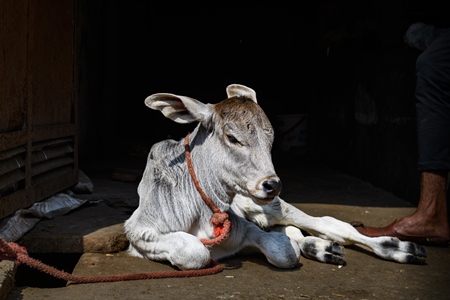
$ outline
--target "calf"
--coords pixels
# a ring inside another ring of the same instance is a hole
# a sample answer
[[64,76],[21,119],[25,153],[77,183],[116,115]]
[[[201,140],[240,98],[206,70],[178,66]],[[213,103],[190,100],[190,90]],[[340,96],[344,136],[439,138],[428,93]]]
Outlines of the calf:
[[228,237],[218,244],[207,246],[201,240],[217,238],[211,220],[214,212],[204,201],[189,173],[183,141],[166,140],[156,144],[151,148],[142,180],[138,188],[140,200],[139,206],[125,224],[125,231],[130,243],[129,254],[153,260],[166,261],[181,269],[200,269],[209,265],[211,258],[218,260],[231,256],[245,249],[252,249],[263,253],[269,262],[278,268],[292,268],[299,264],[300,255],[323,262],[341,265],[345,264],[343,245],[357,244],[366,246],[382,258],[403,263],[425,264],[426,253],[423,247],[391,237],[370,238],[361,234],[351,225],[331,217],[312,217],[279,198],[281,182],[274,169],[271,157],[271,149],[274,137],[274,131],[266,115],[257,103],[255,91],[245,86],[234,84],[226,88],[228,98],[216,104],[204,104],[192,98],[164,93],[151,95],[144,101],[148,107],[161,111],[163,115],[178,123],[199,122],[187,139],[192,167],[201,188],[217,208],[228,213],[232,225]]

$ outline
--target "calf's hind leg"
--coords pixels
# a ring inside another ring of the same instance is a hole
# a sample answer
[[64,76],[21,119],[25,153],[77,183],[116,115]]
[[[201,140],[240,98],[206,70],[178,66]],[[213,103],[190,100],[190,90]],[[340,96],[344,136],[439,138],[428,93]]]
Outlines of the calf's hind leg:
[[284,233],[286,235],[292,240],[297,242],[300,249],[302,255],[308,258],[320,261],[320,262],[333,264],[338,265],[346,265],[344,258],[344,254],[345,252],[344,247],[332,241],[322,239],[318,237],[312,236],[304,236],[300,229],[296,227],[288,225],[277,225],[272,228],[272,230]]
[[[308,236],[304,236],[299,228],[304,229],[300,224],[308,224],[312,222],[314,218],[289,205],[277,197],[271,202],[266,205],[262,206],[255,204],[251,199],[244,196],[239,195],[235,197],[233,204],[233,210],[238,212],[245,219],[249,220],[261,228],[274,230],[289,237],[292,243],[296,243],[302,254],[306,257],[326,263],[341,265],[345,265],[344,256],[344,248],[337,243],[331,240],[325,240],[319,237]],[[291,211],[287,211],[285,206],[292,208]]]
[[151,238],[145,238],[145,234],[138,238],[128,236],[130,243],[128,251],[130,255],[136,256],[158,261],[168,261],[173,265],[182,270],[199,269],[207,267],[211,260],[210,252],[200,241],[197,237],[183,232],[171,232],[173,233],[162,234]]
[[285,269],[295,267],[299,264],[300,254],[299,245],[283,233],[279,232],[265,231],[253,223],[241,217],[234,215],[233,211],[229,211],[229,216],[232,223],[232,228],[229,236],[221,243],[212,247],[211,252],[214,259],[218,260],[235,254],[241,251],[245,253],[257,251],[265,255],[268,262],[277,267]]
[[249,229],[246,236],[246,244],[259,249],[265,256],[268,261],[273,265],[277,267],[286,269],[295,267],[298,265],[300,257],[300,250],[298,244],[283,233],[272,231],[267,232],[262,230],[251,222],[250,224],[252,225]]

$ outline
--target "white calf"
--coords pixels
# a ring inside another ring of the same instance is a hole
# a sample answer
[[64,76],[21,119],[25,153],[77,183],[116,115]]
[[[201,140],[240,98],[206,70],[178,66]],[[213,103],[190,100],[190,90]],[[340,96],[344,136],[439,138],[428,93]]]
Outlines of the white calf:
[[[144,101],[148,107],[159,110],[167,117],[179,123],[199,122],[188,140],[193,169],[204,192],[221,211],[227,211],[232,224],[230,235],[218,245],[205,246],[200,239],[215,239],[214,227],[210,222],[213,212],[205,203],[196,188],[187,167],[184,141],[165,140],[154,145],[150,151],[145,171],[138,189],[140,200],[139,207],[125,223],[125,231],[130,243],[129,253],[153,260],[168,261],[181,269],[198,269],[206,267],[212,258],[218,260],[235,254],[244,249],[250,248],[262,252],[270,263],[279,268],[291,268],[297,265],[301,255],[323,262],[341,265],[345,264],[343,245],[357,244],[366,246],[382,258],[403,263],[425,264],[426,253],[423,247],[410,242],[404,242],[392,237],[369,238],[361,234],[351,225],[331,217],[311,217],[278,197],[281,189],[281,182],[274,170],[271,158],[271,148],[274,136],[272,126],[256,100],[256,93],[248,87],[235,84],[227,87],[228,98],[216,104],[204,104],[192,98],[170,94],[153,94]],[[309,234],[304,235],[301,230]]]

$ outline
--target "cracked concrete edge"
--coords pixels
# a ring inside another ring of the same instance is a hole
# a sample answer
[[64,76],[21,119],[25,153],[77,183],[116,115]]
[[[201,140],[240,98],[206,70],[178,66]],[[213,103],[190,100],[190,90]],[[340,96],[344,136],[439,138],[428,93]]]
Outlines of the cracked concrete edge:
[[26,248],[29,253],[86,253],[90,252],[95,253],[112,253],[122,251],[128,247],[129,243],[125,235],[122,223],[102,228],[90,233],[83,235],[78,234],[74,235],[65,235],[59,232],[53,236],[46,235],[44,236],[33,233],[24,236],[20,241],[20,245]]
[[5,300],[8,296],[12,289],[13,289],[15,281],[15,275],[17,270],[17,266],[14,262],[10,261],[0,261],[0,300]]

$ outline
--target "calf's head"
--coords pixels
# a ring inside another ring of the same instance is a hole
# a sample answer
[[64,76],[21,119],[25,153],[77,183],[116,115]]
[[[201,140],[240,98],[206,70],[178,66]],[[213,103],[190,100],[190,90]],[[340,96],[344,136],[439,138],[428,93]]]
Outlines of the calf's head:
[[[144,101],[147,106],[153,109],[159,110],[167,117],[178,123],[188,123],[195,122],[199,123],[191,136],[193,145],[192,152],[193,163],[198,174],[203,172],[208,175],[197,174],[198,177],[209,181],[208,186],[217,185],[219,189],[224,189],[231,199],[234,194],[238,193],[252,198],[255,203],[262,205],[269,202],[281,192],[281,182],[274,169],[271,157],[271,150],[274,137],[274,131],[266,115],[257,103],[255,91],[243,85],[233,84],[226,88],[228,98],[216,104],[205,104],[189,97],[165,93],[151,95]],[[200,185],[207,185],[200,181]]]

